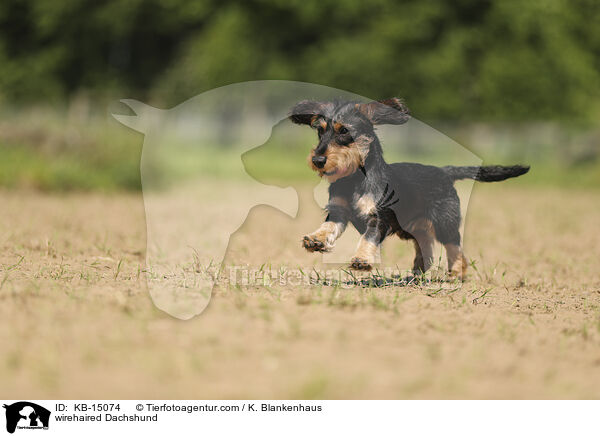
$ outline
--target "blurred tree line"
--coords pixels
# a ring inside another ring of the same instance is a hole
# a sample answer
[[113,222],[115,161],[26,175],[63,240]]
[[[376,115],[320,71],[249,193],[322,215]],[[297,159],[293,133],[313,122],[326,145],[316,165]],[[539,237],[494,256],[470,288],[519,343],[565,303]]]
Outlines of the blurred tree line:
[[374,98],[403,96],[418,118],[457,120],[524,120],[557,119],[597,123],[600,116],[600,2],[593,0],[456,0],[452,1],[328,0],[4,0],[0,1],[0,104],[7,106],[46,104],[59,106],[82,94],[97,102],[129,96],[168,108],[208,89],[240,81],[267,79],[299,80],[340,88]]

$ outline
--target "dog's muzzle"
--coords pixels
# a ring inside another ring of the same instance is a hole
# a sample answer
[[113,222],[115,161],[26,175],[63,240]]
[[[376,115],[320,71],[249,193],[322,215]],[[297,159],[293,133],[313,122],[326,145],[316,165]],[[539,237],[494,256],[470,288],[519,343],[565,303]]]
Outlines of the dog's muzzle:
[[320,169],[323,168],[327,160],[328,159],[324,156],[313,156],[312,158],[312,162],[314,165],[316,167]]

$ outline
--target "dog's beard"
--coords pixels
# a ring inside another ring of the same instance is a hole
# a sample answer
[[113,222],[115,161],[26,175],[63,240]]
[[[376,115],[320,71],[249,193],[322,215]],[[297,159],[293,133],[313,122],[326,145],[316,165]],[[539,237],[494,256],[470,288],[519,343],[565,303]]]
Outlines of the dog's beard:
[[320,172],[320,177],[324,177],[331,183],[332,183],[340,179],[348,176],[352,174],[356,171],[356,168],[351,167],[349,168],[337,168],[329,172]]
[[310,167],[319,174],[320,177],[325,177],[331,183],[353,174],[359,167],[363,166],[366,155],[364,147],[359,147],[356,143],[349,146],[330,146],[325,154],[327,158],[326,165],[322,168],[318,168],[311,162],[314,155],[314,149],[309,155],[308,160]]

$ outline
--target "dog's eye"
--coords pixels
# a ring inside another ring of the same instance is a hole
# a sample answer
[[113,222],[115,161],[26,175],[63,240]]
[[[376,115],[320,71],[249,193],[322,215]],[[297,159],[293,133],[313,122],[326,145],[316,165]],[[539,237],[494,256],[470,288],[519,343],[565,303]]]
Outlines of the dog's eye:
[[342,126],[339,130],[338,133],[344,135],[342,134],[346,134],[348,133],[348,129]]
[[344,135],[338,135],[335,140],[337,144],[344,146],[347,146],[353,142],[353,138],[348,134]]

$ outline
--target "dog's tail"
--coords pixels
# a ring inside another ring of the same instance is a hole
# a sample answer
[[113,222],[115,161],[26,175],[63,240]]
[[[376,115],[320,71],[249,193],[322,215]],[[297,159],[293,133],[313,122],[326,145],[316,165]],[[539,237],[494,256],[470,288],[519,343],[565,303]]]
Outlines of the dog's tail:
[[518,165],[512,166],[499,166],[449,166],[441,167],[444,171],[452,180],[471,179],[484,182],[493,182],[506,180],[506,179],[520,176],[528,172],[531,167]]

